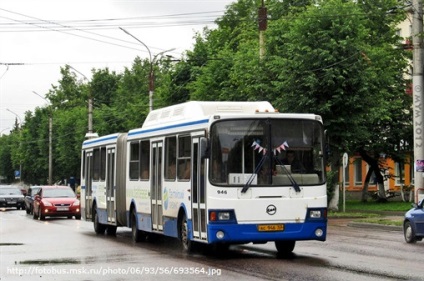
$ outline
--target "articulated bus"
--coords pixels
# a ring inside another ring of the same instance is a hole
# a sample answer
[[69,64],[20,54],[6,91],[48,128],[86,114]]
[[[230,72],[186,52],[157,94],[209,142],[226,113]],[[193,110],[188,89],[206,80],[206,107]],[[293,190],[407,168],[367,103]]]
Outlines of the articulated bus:
[[[117,227],[131,227],[132,239],[137,242],[143,240],[150,235],[163,235],[180,239],[184,251],[191,251],[196,243],[210,244],[224,250],[231,244],[261,243],[274,242],[279,255],[293,252],[296,241],[307,240],[325,241],[327,229],[327,204],[322,117],[312,114],[287,114],[277,112],[269,102],[205,102],[191,101],[151,111],[141,128],[86,140],[82,145],[81,182],[81,208],[83,219],[93,222],[95,233],[115,234]],[[289,158],[294,158],[296,162],[290,162]]]

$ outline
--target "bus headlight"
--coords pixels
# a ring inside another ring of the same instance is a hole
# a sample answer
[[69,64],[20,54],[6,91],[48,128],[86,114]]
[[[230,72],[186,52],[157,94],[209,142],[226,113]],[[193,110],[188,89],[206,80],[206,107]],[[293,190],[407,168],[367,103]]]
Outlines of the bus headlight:
[[316,218],[314,219],[320,218],[322,217],[321,210],[311,210],[309,216],[311,218]]
[[228,212],[219,212],[218,215],[218,219],[221,220],[229,220],[230,218],[230,213]]
[[232,210],[210,210],[209,213],[209,221],[212,222],[222,222],[224,223],[235,222],[235,218],[234,211]]

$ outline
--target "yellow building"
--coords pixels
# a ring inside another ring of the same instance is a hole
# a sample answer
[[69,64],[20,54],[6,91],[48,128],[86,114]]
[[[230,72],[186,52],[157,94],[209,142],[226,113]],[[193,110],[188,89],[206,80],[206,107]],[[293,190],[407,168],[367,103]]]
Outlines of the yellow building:
[[[414,170],[409,161],[405,161],[405,163],[398,163],[389,158],[381,158],[380,160],[382,173],[385,179],[385,189],[391,191],[399,191],[404,186],[408,186],[413,185],[414,177]],[[362,191],[367,173],[369,169],[369,165],[359,156],[355,156],[349,158],[349,163],[346,168],[345,173],[345,186],[347,191]],[[374,174],[370,177],[369,191],[376,191],[377,187]],[[340,182],[342,182],[342,169],[340,172]]]

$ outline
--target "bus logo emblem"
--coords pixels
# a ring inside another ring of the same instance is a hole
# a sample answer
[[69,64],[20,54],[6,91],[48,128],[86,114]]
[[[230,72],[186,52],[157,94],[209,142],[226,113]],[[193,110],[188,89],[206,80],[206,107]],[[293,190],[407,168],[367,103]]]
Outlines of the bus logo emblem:
[[266,212],[266,213],[270,215],[274,215],[276,212],[276,206],[274,205],[269,205],[268,207],[267,205]]

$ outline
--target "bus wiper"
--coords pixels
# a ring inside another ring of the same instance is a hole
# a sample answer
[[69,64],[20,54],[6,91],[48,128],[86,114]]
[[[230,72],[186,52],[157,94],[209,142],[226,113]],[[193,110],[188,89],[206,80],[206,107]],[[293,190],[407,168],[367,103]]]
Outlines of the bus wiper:
[[262,167],[264,162],[267,157],[268,156],[264,156],[259,162],[255,169],[254,173],[250,176],[248,180],[241,191],[241,193],[245,193],[250,187],[254,179],[255,178]]
[[283,171],[284,171],[296,192],[300,192],[301,190],[298,184],[292,176],[291,174],[283,164],[277,157],[274,157],[276,161],[277,162],[278,162],[280,166],[281,166]]

